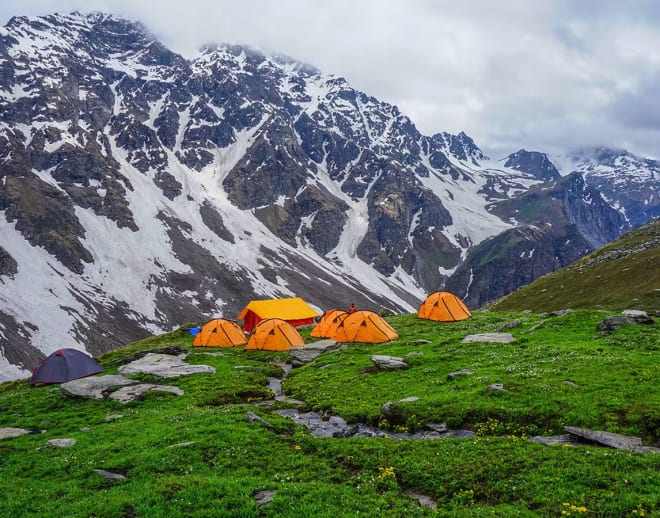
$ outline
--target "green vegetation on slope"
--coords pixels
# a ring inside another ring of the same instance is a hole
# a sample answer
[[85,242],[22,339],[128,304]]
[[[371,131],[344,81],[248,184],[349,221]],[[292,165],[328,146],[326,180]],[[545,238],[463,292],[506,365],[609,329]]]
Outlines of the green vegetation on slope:
[[614,310],[629,309],[660,310],[660,220],[655,220],[642,227],[626,234],[619,239],[598,250],[569,266],[546,275],[493,303],[489,309],[497,311],[551,311],[566,308],[592,308],[597,307]]
[[[345,349],[321,356],[309,365],[294,369],[284,383],[288,395],[304,399],[314,410],[329,410],[352,420],[364,420],[395,431],[422,427],[425,422],[442,422],[475,430],[476,438],[408,441],[383,438],[319,439],[269,409],[283,403],[250,404],[271,397],[267,377],[281,375],[280,361],[288,359],[288,354],[234,349],[195,349],[188,362],[215,366],[218,372],[165,380],[185,390],[185,396],[153,395],[125,406],[109,401],[62,399],[58,386],[30,387],[24,380],[0,385],[0,426],[46,429],[46,433],[0,440],[0,508],[3,516],[95,516],[100,517],[175,516],[560,516],[574,505],[573,516],[649,516],[660,512],[660,454],[640,454],[595,447],[544,446],[524,440],[531,433],[556,433],[566,424],[639,435],[657,442],[660,425],[660,396],[657,388],[659,344],[657,326],[624,326],[611,335],[599,337],[594,325],[608,313],[583,311],[543,320],[538,315],[478,313],[471,319],[455,324],[434,323],[406,315],[388,319],[402,336],[394,342],[377,345],[349,344]],[[190,346],[191,336],[180,331],[130,345],[100,358],[105,366],[133,353],[172,344]],[[515,320],[521,323],[510,330],[518,340],[510,344],[459,343],[469,333],[494,331]],[[372,354],[407,355],[408,371],[374,372],[368,357]],[[379,420],[381,405],[412,395],[420,400],[400,405],[400,423]],[[78,444],[68,449],[43,448],[48,439],[75,438]],[[124,474],[128,479],[110,484],[92,470],[103,469]],[[270,504],[260,508],[253,496],[262,489],[276,491]],[[437,503],[437,510],[421,507],[410,492],[428,496]],[[272,430],[245,418],[252,411],[273,424]],[[447,380],[447,373],[461,369],[473,369],[473,375]],[[507,392],[487,394],[486,385],[503,382]]]

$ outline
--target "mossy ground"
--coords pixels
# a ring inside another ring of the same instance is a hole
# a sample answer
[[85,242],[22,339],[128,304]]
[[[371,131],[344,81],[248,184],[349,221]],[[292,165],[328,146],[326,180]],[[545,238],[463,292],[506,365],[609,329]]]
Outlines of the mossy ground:
[[[289,395],[305,400],[310,407],[393,429],[416,429],[431,421],[476,430],[477,438],[424,441],[403,441],[385,438],[319,439],[255,402],[269,398],[268,377],[282,374],[277,360],[287,360],[289,354],[233,349],[196,349],[189,362],[213,365],[218,372],[166,380],[186,391],[182,398],[158,394],[125,406],[113,402],[63,399],[57,386],[31,388],[24,380],[0,385],[0,426],[45,429],[47,433],[2,440],[0,446],[0,508],[2,516],[163,516],[563,516],[650,516],[660,512],[660,455],[633,453],[594,447],[544,446],[526,441],[527,435],[558,433],[564,424],[639,435],[652,442],[660,439],[659,347],[657,326],[624,326],[610,336],[599,336],[594,326],[608,313],[582,310],[559,318],[531,314],[478,313],[466,321],[450,324],[422,321],[409,314],[389,319],[402,338],[381,346],[354,344],[292,371],[283,386]],[[184,330],[136,343],[100,358],[104,366],[135,352],[173,344],[190,345],[192,338]],[[508,330],[517,338],[512,344],[460,343],[468,333],[496,331],[516,319],[521,325]],[[370,354],[406,356],[409,370],[392,372],[372,372]],[[379,420],[382,404],[412,395],[420,400],[400,407],[401,423],[386,423]],[[39,449],[51,438],[74,437],[78,444],[68,449]],[[93,469],[104,469],[127,475],[126,481],[108,484]],[[253,495],[262,490],[276,491],[271,503],[260,508]],[[410,492],[428,496],[437,503],[437,510],[421,507]],[[273,423],[273,430],[245,419],[248,410]],[[486,385],[503,382],[507,392],[486,394]],[[448,380],[447,373],[470,368],[474,374]],[[123,414],[122,418],[106,420],[110,414]]]

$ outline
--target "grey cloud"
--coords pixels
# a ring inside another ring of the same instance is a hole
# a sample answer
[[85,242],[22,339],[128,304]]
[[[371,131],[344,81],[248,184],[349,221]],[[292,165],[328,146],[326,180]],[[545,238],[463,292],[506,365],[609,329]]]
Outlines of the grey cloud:
[[626,92],[618,97],[612,104],[611,108],[613,117],[621,122],[626,126],[630,128],[646,128],[660,131],[660,72],[656,72],[655,74],[642,80],[632,91]]

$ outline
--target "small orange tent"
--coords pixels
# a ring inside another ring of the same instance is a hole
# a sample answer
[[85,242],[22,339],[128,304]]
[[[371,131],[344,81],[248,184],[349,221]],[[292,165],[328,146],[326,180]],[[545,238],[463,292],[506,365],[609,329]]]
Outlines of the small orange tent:
[[469,318],[471,315],[470,311],[461,299],[452,293],[443,291],[430,294],[425,300],[420,307],[418,313],[419,318],[445,322],[451,322],[463,320]]
[[244,332],[236,322],[224,319],[214,319],[205,324],[200,331],[195,337],[192,344],[194,346],[225,347],[229,347],[245,345],[247,342]]
[[398,338],[399,336],[396,332],[384,319],[374,312],[363,310],[348,315],[339,323],[335,332],[331,338],[339,342],[351,342],[380,343],[390,341]]
[[261,320],[256,326],[245,348],[246,350],[253,349],[279,351],[285,351],[295,346],[304,346],[305,342],[296,329],[287,322],[281,319],[273,318]]
[[293,326],[298,326],[313,323],[313,319],[320,315],[301,298],[287,298],[285,299],[280,299],[258,300],[252,301],[242,310],[236,319],[244,319],[244,330],[251,333],[254,328],[261,319],[276,318],[287,321]]
[[339,324],[348,314],[345,310],[333,309],[324,313],[321,319],[311,332],[311,337],[322,338],[331,338]]

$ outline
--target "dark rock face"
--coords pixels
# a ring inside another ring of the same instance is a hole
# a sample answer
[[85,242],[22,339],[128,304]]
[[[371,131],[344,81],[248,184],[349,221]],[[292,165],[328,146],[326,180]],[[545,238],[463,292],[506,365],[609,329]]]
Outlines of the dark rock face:
[[531,190],[518,198],[499,203],[493,210],[504,218],[514,218],[529,225],[509,230],[478,245],[447,282],[446,289],[462,295],[469,307],[480,307],[532,281],[540,276],[573,262],[618,236],[626,226],[620,214],[606,204],[598,194],[587,186],[579,174],[573,174],[559,180],[550,187]]
[[522,149],[508,156],[503,166],[508,167],[518,170],[530,173],[537,178],[544,181],[553,180],[560,178],[559,172],[549,159],[546,154],[532,151],[527,151]]
[[571,164],[572,169],[582,173],[587,184],[595,190],[599,191],[608,202],[622,212],[632,228],[638,227],[653,219],[660,217],[660,199],[655,193],[660,182],[660,161],[642,158],[626,151],[601,147],[589,150],[584,150],[570,154]]
[[16,229],[23,234],[32,246],[41,246],[60,261],[65,266],[73,272],[80,274],[84,268],[83,263],[92,262],[92,256],[79,240],[84,237],[84,229],[75,216],[72,201],[60,191],[42,181],[34,175],[26,177],[5,176],[4,184],[0,188],[0,210],[4,210],[8,223],[16,222]]
[[0,276],[9,276],[11,277],[18,272],[17,263],[15,259],[4,249],[0,245]]

